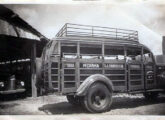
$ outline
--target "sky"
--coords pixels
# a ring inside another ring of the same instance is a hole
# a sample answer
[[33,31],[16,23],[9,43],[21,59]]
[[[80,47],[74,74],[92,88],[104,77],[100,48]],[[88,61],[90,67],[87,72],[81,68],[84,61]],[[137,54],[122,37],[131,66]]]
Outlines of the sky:
[[122,0],[116,0],[119,2],[109,3],[108,4],[102,3],[98,4],[98,3],[94,4],[90,3],[80,4],[60,4],[62,3],[56,4],[26,4],[28,5],[19,4],[5,5],[13,10],[21,17],[44,35],[50,39],[54,38],[56,34],[65,23],[74,23],[88,25],[93,25],[109,27],[128,29],[137,30],[139,33],[139,41],[147,46],[156,54],[162,54],[162,36],[165,35],[165,4],[162,2],[153,3],[155,2],[147,2],[147,0],[138,2],[129,2],[131,0],[125,0],[128,2],[123,2]]

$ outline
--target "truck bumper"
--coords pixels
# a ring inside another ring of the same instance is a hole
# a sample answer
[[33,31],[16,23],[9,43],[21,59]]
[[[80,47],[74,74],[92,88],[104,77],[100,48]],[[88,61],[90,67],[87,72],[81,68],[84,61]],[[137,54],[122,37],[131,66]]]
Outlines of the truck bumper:
[[0,94],[5,94],[3,95],[8,94],[20,93],[25,92],[25,89],[15,89],[17,90],[12,90],[0,91]]

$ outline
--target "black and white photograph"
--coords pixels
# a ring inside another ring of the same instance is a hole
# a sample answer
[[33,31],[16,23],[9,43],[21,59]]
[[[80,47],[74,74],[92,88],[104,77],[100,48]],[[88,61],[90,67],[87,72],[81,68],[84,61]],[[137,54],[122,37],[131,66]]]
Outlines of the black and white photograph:
[[96,0],[93,4],[92,0],[85,3],[82,1],[75,1],[71,4],[0,4],[0,115],[42,115],[79,116],[90,115],[98,119],[97,115],[101,117],[116,115],[151,116],[165,116],[165,3],[161,2],[155,2],[152,0],[123,0],[117,0],[110,3],[103,3]]

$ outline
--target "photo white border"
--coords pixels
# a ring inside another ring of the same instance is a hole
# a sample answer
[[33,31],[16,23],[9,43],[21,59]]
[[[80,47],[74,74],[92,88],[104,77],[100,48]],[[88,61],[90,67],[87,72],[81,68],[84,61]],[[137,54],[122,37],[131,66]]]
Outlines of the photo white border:
[[[165,116],[160,116],[154,115],[156,116],[148,115],[112,115],[94,114],[88,114],[84,115],[79,114],[81,115],[0,115],[0,120],[165,120]],[[165,4],[165,0],[124,0],[122,1],[126,1],[121,3],[114,0],[0,0],[0,4],[135,4],[139,3],[154,4]]]

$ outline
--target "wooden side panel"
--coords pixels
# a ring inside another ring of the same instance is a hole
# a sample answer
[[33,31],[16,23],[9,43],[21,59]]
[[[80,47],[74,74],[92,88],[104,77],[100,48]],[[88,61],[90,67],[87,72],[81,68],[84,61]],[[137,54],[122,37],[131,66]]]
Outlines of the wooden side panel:
[[44,69],[45,73],[44,71],[44,87],[46,91],[51,92],[60,92],[60,61],[59,57],[54,57],[56,58],[52,58],[47,64],[45,64]]
[[112,79],[113,86],[114,84],[115,91],[127,91],[127,79],[125,67],[125,62],[123,61],[109,61],[103,62],[105,61],[101,59],[93,60],[86,60],[82,59],[72,60],[71,59],[66,62],[67,61],[63,59],[62,66],[62,73],[61,77],[62,77],[61,81],[62,85],[62,93],[66,93],[75,92],[77,88],[81,85],[86,78],[94,74],[103,74],[109,78],[111,81]]
[[71,93],[76,91],[78,81],[77,76],[77,68],[76,70],[77,66],[77,60],[75,59],[67,59],[63,58],[62,61],[62,66],[61,77],[61,81],[62,93]]
[[80,59],[79,66],[80,67],[79,70],[79,74],[80,84],[82,84],[85,79],[90,76],[94,74],[103,74],[103,67],[102,60],[100,59]]
[[114,91],[120,91],[122,92],[127,91],[127,74],[125,60],[108,60],[110,61],[105,61],[104,64],[104,73],[112,82],[114,86]]

